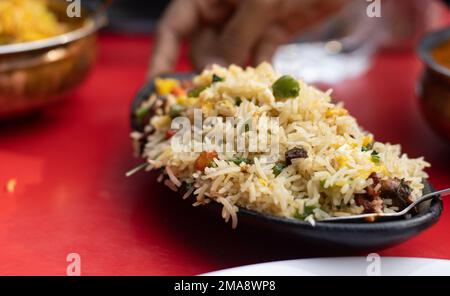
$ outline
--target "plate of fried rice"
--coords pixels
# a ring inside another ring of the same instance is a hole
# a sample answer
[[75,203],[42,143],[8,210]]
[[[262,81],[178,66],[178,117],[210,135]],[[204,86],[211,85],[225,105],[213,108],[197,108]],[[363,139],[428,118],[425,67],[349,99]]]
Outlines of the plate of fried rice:
[[219,209],[221,216],[235,228],[242,224],[257,225],[264,229],[293,234],[305,240],[362,248],[378,248],[403,241],[435,223],[439,218],[442,208],[440,198],[423,205],[405,219],[367,223],[320,222],[326,218],[371,213],[386,213],[400,211],[423,195],[433,191],[425,171],[430,165],[421,157],[413,158],[401,152],[401,146],[376,141],[375,136],[362,128],[343,105],[332,100],[332,90],[322,91],[296,78],[276,73],[270,64],[264,63],[257,67],[244,69],[233,65],[226,68],[215,65],[199,74],[177,74],[156,78],[141,89],[133,102],[131,120],[133,129],[131,136],[136,154],[144,162],[135,170],[155,171],[160,182],[197,206]]

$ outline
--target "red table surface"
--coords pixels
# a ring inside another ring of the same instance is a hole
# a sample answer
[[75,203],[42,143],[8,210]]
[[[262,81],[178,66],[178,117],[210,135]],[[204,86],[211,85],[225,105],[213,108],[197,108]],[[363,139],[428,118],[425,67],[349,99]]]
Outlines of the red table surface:
[[[234,230],[219,217],[207,217],[154,180],[149,174],[139,174],[128,180],[123,174],[139,162],[133,158],[129,137],[129,107],[131,99],[143,82],[151,46],[151,39],[138,36],[103,35],[100,39],[100,53],[98,63],[86,82],[67,100],[45,111],[39,116],[19,122],[1,123],[0,128],[0,238],[0,274],[13,274],[66,275],[66,255],[77,252],[81,257],[81,271],[83,275],[192,275],[247,264],[286,259],[335,255],[312,250],[286,240],[280,240],[269,233],[256,233],[244,227]],[[437,189],[450,185],[450,148],[427,127],[420,114],[415,96],[415,85],[422,66],[413,53],[384,52],[377,56],[370,71],[361,77],[336,86],[334,94],[336,99],[343,100],[351,112],[365,128],[373,132],[378,140],[401,144],[410,157],[424,155],[433,166],[429,171],[431,181]],[[450,259],[450,212],[445,209],[440,221],[433,227],[407,242],[379,252],[385,256],[402,256]],[[12,178],[17,180],[16,191],[8,194],[3,186]],[[189,66],[186,59],[182,58],[177,70],[188,70]],[[444,201],[444,207],[449,208],[449,199]]]

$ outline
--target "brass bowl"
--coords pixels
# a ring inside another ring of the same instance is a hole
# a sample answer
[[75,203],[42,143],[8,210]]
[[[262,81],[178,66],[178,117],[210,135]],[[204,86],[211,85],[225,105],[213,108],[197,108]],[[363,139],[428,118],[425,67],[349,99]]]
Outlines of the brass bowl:
[[73,29],[64,34],[54,37],[37,41],[4,45],[0,46],[0,118],[8,118],[30,112],[48,105],[63,98],[70,91],[79,85],[86,77],[96,59],[96,33],[106,22],[106,18],[102,12],[97,14],[83,7],[80,18],[69,18],[66,11],[68,2],[62,1],[49,1],[49,9],[56,14],[59,20],[69,25]]
[[[442,137],[450,141],[450,69],[440,64],[433,58],[432,51],[447,42],[450,42],[450,27],[434,32],[426,35],[420,43],[418,49],[419,56],[425,65],[425,67],[417,88],[417,94],[420,100],[420,104],[422,112],[429,125]],[[450,51],[447,55],[450,56]]]

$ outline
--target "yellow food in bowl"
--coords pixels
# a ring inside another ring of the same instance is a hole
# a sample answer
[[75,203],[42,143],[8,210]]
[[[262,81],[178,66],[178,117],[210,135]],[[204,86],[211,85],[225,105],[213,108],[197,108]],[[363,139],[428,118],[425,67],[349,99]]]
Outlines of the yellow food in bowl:
[[447,40],[432,50],[432,55],[434,59],[438,64],[450,69],[450,40]]
[[65,33],[67,30],[67,26],[59,21],[56,16],[48,7],[48,1],[44,0],[0,0],[0,45],[25,42],[34,41],[51,37]]

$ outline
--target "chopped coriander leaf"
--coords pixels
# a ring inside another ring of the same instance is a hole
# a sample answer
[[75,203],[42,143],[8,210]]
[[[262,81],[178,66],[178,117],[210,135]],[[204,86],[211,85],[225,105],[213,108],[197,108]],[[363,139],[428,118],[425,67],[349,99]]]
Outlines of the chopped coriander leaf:
[[281,173],[286,166],[285,163],[278,162],[280,163],[276,163],[272,169],[274,175],[277,176]]
[[379,163],[380,161],[380,157],[378,152],[374,151],[371,154],[371,160],[375,163]]
[[237,165],[238,165],[242,164],[240,163],[253,164],[253,161],[247,158],[243,157],[237,157],[231,160],[231,161]]
[[180,105],[176,104],[175,104],[170,107],[169,116],[173,119],[180,116],[182,111],[184,110],[184,107]]
[[201,86],[203,87],[198,87],[190,90],[189,92],[188,90],[188,97],[199,97],[201,93],[202,92],[209,86]]
[[320,182],[319,182],[321,187],[324,188],[325,188],[326,179],[322,179],[324,180],[320,180]]
[[218,167],[216,163],[215,164],[214,160],[213,160],[209,162],[208,167],[213,168],[217,168]]
[[288,75],[285,75],[278,79],[272,86],[273,95],[274,95],[276,99],[284,99],[296,97],[299,95],[300,90],[300,86],[298,81],[292,77]]
[[212,83],[223,82],[225,79],[215,74],[213,74],[212,79]]
[[313,212],[316,207],[314,206],[306,206],[305,205],[303,214],[301,214],[297,211],[294,215],[293,217],[300,220],[304,220],[313,213]]
[[372,150],[373,148],[373,143],[368,143],[370,144],[363,145],[361,149],[362,152],[366,152]]

